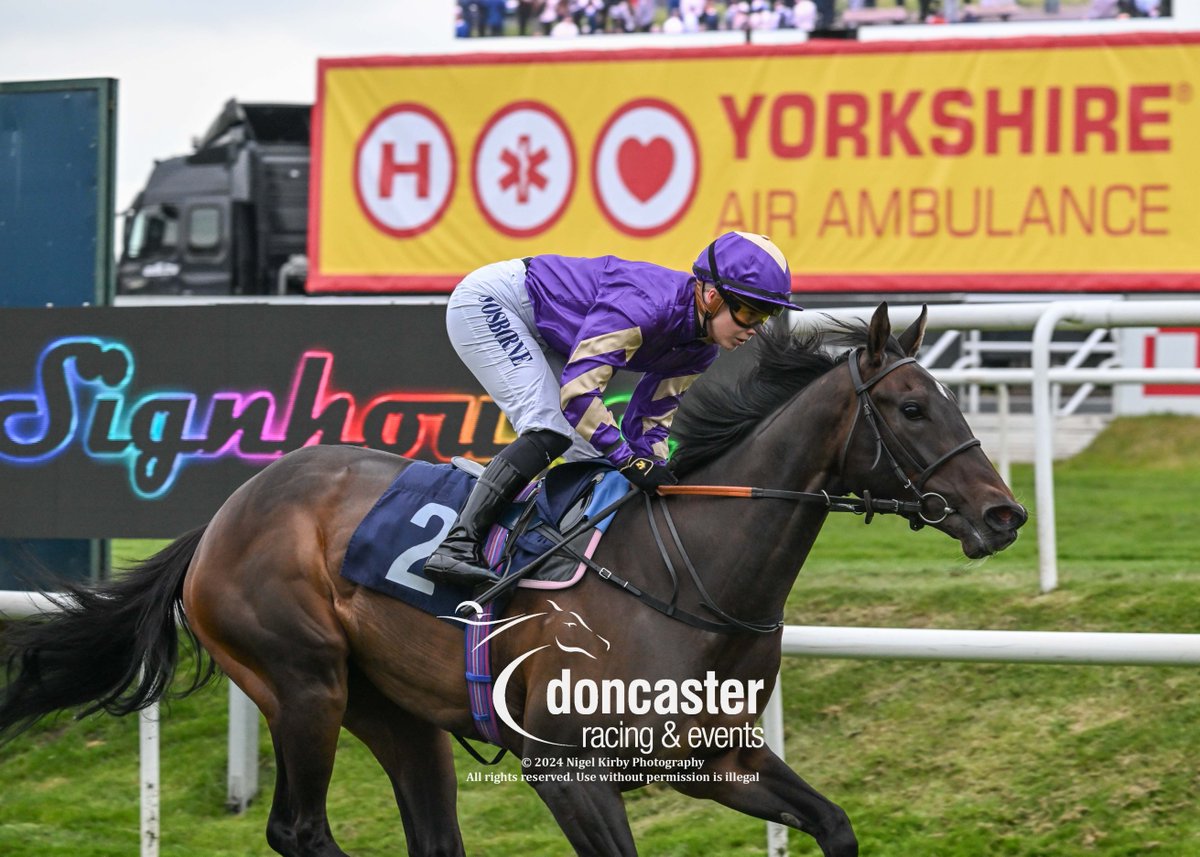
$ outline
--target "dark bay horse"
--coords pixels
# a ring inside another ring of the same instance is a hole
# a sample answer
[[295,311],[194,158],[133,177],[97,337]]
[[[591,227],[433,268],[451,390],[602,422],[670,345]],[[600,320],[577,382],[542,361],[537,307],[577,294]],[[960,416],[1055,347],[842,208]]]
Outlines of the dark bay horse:
[[[272,848],[289,857],[342,856],[326,819],[326,795],[341,725],[367,744],[391,779],[411,855],[462,854],[449,732],[473,737],[460,627],[348,582],[338,574],[352,532],[408,460],[361,448],[314,446],[287,455],[239,487],[205,527],[182,537],[128,575],[94,589],[76,590],[64,614],[10,627],[4,639],[9,681],[0,704],[0,734],[12,734],[54,710],[77,707],[128,714],[165,694],[177,664],[177,622],[263,711],[272,736],[278,771],[266,835]],[[490,640],[503,746],[528,760],[524,772],[578,854],[611,856],[637,853],[620,794],[657,777],[684,793],[807,832],[828,857],[855,856],[859,846],[846,815],[765,748],[753,726],[775,682],[781,656],[779,624],[786,597],[828,513],[825,505],[778,497],[755,500],[683,495],[650,510],[635,502],[620,509],[593,559],[635,588],[665,601],[675,589],[679,614],[756,624],[759,634],[729,624],[719,630],[663,616],[597,573],[553,595],[522,588],[504,612],[520,618]],[[755,338],[760,360],[737,384],[697,383],[677,421],[675,466],[683,485],[735,485],[912,500],[921,493],[946,507],[928,522],[959,541],[967,557],[983,557],[1011,545],[1027,515],[984,456],[950,394],[913,360],[924,332],[925,315],[895,338],[883,304],[856,338],[859,348],[838,359],[827,356],[819,339],[768,331]],[[693,563],[696,579],[667,570],[666,555],[677,569]],[[567,761],[590,775],[564,775]]]

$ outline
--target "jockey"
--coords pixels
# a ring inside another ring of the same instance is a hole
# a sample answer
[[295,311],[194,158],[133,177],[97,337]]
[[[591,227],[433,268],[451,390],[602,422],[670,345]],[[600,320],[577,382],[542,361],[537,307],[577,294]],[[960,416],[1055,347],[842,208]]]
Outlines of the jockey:
[[[519,437],[488,463],[451,530],[423,568],[429,578],[468,586],[497,581],[482,556],[481,542],[506,505],[539,473],[562,454],[568,461],[605,456],[635,485],[650,493],[675,480],[667,466],[669,428],[683,392],[713,363],[719,349],[732,350],[749,340],[764,322],[790,308],[790,272],[783,254],[768,237],[733,231],[716,238],[697,258],[691,274],[614,257],[584,258],[543,255],[491,264],[468,275],[454,290],[448,302],[447,329],[454,349],[511,422]],[[619,428],[601,397],[615,370],[642,372]]]

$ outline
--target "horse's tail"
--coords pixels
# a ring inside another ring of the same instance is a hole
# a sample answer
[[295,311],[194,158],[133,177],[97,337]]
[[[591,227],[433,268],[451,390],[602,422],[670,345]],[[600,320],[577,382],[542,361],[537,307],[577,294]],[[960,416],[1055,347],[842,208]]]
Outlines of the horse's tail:
[[79,718],[101,710],[121,716],[147,707],[167,694],[178,663],[178,622],[193,643],[194,677],[191,685],[176,695],[183,696],[203,686],[215,673],[215,666],[186,623],[182,608],[183,580],[205,529],[201,527],[183,536],[124,575],[96,586],[65,586],[62,596],[52,596],[62,610],[43,618],[10,623],[0,635],[0,654],[5,662],[8,683],[0,692],[0,741],[13,737],[52,712],[83,706]]

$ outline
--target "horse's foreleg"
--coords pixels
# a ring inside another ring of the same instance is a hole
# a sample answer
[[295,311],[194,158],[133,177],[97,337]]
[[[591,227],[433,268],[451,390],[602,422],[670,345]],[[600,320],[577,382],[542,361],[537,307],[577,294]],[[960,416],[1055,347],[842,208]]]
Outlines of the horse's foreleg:
[[395,705],[358,671],[351,667],[349,700],[344,725],[369,748],[389,775],[404,827],[408,853],[414,857],[454,857],[465,854],[456,814],[456,780],[452,753],[447,734]]
[[[567,769],[556,767],[546,770],[528,769],[534,789],[550,810],[576,853],[582,857],[630,857],[637,852],[620,792],[614,784],[605,782],[577,782],[574,773],[567,773],[568,782],[554,779]],[[541,774],[547,779],[537,779]]]
[[770,750],[765,748],[734,750],[710,760],[699,770],[708,776],[693,782],[671,783],[676,790],[693,797],[710,799],[747,814],[798,829],[812,836],[820,846],[825,857],[855,857],[858,853],[857,840],[845,811],[811,787]]

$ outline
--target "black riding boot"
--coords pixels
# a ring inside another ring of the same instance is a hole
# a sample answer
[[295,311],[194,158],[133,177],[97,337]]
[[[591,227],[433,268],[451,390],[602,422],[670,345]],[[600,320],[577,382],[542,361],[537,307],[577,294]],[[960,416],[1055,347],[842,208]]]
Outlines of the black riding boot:
[[523,434],[501,451],[485,468],[449,533],[424,566],[426,576],[437,581],[467,586],[496,582],[500,578],[488,568],[482,554],[482,545],[490,529],[504,509],[531,480],[571,445],[571,439],[545,429],[536,429]]
[[424,567],[426,576],[440,582],[468,586],[499,581],[499,577],[489,569],[482,553],[482,545],[490,529],[504,509],[528,483],[529,479],[508,461],[503,450],[487,466],[479,478],[448,535],[428,559]]

